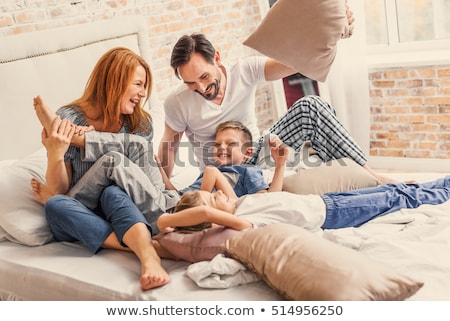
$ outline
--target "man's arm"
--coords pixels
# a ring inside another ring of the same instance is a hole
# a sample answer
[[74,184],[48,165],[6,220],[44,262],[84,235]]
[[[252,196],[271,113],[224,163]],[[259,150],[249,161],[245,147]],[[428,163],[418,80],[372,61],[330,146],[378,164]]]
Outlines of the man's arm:
[[164,133],[159,146],[158,156],[161,163],[162,168],[166,174],[169,179],[173,170],[175,158],[178,150],[179,144],[183,134],[183,132],[178,132],[174,130],[165,122],[165,128]]
[[264,70],[265,77],[266,81],[272,81],[280,79],[296,73],[296,71],[290,67],[289,67],[274,59],[270,58],[268,58],[265,65]]

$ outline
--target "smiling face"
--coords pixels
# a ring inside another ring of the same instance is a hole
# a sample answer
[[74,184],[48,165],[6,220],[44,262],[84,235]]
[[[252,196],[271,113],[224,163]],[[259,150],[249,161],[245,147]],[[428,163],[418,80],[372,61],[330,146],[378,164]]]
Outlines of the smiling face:
[[223,74],[220,68],[220,55],[216,52],[214,64],[208,63],[201,54],[194,52],[191,56],[189,62],[178,68],[178,72],[181,78],[188,87],[199,94],[206,99],[212,101],[219,105],[222,101],[225,89],[225,83],[221,80],[224,79]]
[[200,190],[196,191],[199,193],[201,198],[205,204],[213,208],[227,212],[233,214],[236,209],[236,200],[231,199],[220,190],[215,192],[211,192]]
[[136,67],[136,68],[131,81],[128,85],[122,99],[120,106],[120,110],[121,114],[132,114],[135,108],[141,100],[146,97],[146,72],[144,68],[140,65]]
[[252,154],[252,150],[251,143],[245,140],[243,132],[241,130],[233,128],[229,128],[219,131],[216,135],[214,147],[214,161],[218,166],[235,165],[243,164],[248,158]]

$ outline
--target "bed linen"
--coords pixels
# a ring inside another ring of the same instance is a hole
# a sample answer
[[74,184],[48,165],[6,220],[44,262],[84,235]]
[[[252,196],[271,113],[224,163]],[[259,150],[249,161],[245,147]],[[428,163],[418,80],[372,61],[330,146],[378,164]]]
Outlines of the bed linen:
[[[95,62],[108,49],[115,46],[126,46],[139,53],[152,65],[150,49],[151,39],[142,18],[131,16],[8,37],[0,38],[0,48],[14,48],[15,50],[0,51],[0,107],[4,116],[0,120],[0,186],[3,196],[0,203],[0,300],[240,300],[281,300],[286,299],[262,280],[219,289],[199,287],[186,273],[190,262],[163,260],[163,265],[169,273],[172,282],[163,287],[144,292],[139,287],[140,264],[133,254],[111,250],[103,250],[95,256],[78,244],[52,242],[43,222],[42,206],[33,202],[31,190],[27,189],[29,180],[33,176],[42,179],[44,163],[24,165],[23,160],[42,151],[40,140],[41,127],[32,108],[32,97],[40,93],[53,109],[61,106],[79,95]],[[381,264],[407,272],[412,277],[424,283],[423,287],[407,300],[450,300],[450,202],[437,206],[423,206],[414,210],[399,211],[360,227],[323,232],[321,236],[342,246],[354,249]],[[155,90],[148,104],[155,126],[155,142],[159,142],[163,124],[163,109]],[[188,186],[198,175],[198,169],[185,166],[174,169],[173,183],[178,187]],[[402,179],[430,180],[446,174],[429,172],[398,175]],[[29,214],[33,215],[31,228],[23,233],[23,222]],[[188,159],[188,150],[184,148],[178,158]],[[37,228],[40,234],[34,234]]]

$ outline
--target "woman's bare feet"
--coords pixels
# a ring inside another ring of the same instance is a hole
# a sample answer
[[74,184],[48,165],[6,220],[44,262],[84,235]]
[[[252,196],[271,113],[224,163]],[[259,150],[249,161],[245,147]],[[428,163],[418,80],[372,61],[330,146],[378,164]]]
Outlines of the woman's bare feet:
[[36,200],[40,203],[44,205],[48,199],[54,195],[49,189],[46,185],[32,177],[31,182],[31,186],[33,194]]
[[152,245],[153,252],[148,254],[150,255],[145,259],[141,260],[142,264],[142,273],[140,279],[140,285],[143,290],[147,290],[159,287],[164,285],[169,282],[169,276],[162,266],[160,257],[157,254],[155,250]]

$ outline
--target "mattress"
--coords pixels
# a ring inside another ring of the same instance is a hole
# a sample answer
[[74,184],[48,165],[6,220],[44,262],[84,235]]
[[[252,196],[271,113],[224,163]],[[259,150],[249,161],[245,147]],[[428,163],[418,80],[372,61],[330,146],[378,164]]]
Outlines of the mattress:
[[217,300],[221,301],[238,300],[278,300],[282,299],[263,281],[259,281],[226,289],[207,289],[198,287],[192,280],[185,275],[186,269],[189,263],[183,261],[163,260],[163,266],[169,273],[171,279],[170,283],[163,287],[149,291],[142,291],[138,282],[140,274],[140,264],[136,257],[131,253],[105,249],[94,255],[85,248],[79,245],[71,243],[51,243],[36,247],[29,247],[3,240],[0,244],[0,299],[5,300],[14,300],[89,301],[93,300],[102,301],[117,300],[121,301],[142,300],[175,301],[179,300],[192,301],[204,301]]

